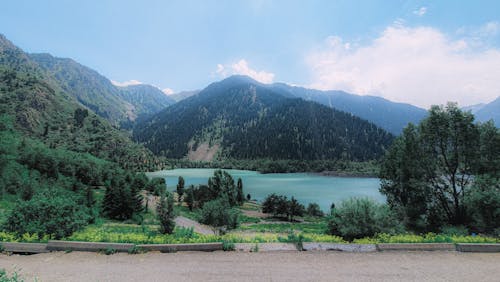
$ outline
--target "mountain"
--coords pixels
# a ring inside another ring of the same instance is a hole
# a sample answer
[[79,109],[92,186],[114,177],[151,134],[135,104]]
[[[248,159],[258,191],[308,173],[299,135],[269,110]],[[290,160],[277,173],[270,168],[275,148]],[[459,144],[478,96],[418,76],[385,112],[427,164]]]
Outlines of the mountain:
[[162,110],[170,105],[175,103],[176,101],[162,92],[161,90],[156,87],[150,85],[144,84],[139,84],[137,85],[132,85],[124,87],[118,87],[120,91],[120,96],[134,107],[134,112],[138,117],[142,115],[149,115],[154,114]]
[[142,115],[149,115],[155,113],[176,101],[166,96],[163,92],[155,87],[148,85],[134,85],[126,87],[119,87],[112,84],[110,80],[100,74],[96,71],[80,64],[71,59],[65,58],[58,58],[48,54],[29,54],[29,57],[47,72],[54,77],[63,90],[77,99],[77,101],[100,116],[106,119],[116,126],[131,121]]
[[410,122],[417,124],[427,115],[427,111],[412,105],[403,103],[396,103],[380,97],[372,96],[362,96],[348,93],[341,91],[323,91],[290,86],[282,83],[275,83],[273,87],[297,97],[310,101],[314,101],[335,109],[349,113],[367,120],[396,135],[400,134],[405,126]]
[[480,103],[478,104],[462,107],[461,110],[465,111],[469,111],[473,114],[475,114],[480,110],[487,104],[484,103]]
[[197,94],[201,91],[199,90],[194,90],[192,91],[183,91],[169,95],[169,97],[178,102],[182,100]]
[[484,122],[488,121],[488,120],[492,119],[497,127],[500,127],[500,96],[493,101],[485,105],[475,112],[476,119],[479,121]]
[[261,158],[310,160],[347,158],[351,160],[366,160],[380,158],[394,137],[375,125],[348,113],[336,110],[317,103],[303,100],[277,90],[273,87],[259,83],[246,76],[234,76],[210,85],[197,94],[176,103],[150,118],[136,125],[133,137],[155,153],[172,158],[188,157],[195,160],[209,160],[216,158],[256,159]]
[[[89,153],[95,156],[118,163],[125,168],[133,168],[148,167],[154,160],[151,153],[143,147],[131,141],[127,134],[115,128],[106,120],[102,118],[94,112],[84,107],[75,95],[68,93],[68,89],[80,89],[84,82],[74,85],[71,81],[78,81],[77,73],[69,73],[70,81],[63,81],[63,73],[58,77],[54,76],[59,72],[50,72],[45,68],[40,67],[38,62],[44,58],[49,58],[47,61],[53,61],[47,55],[35,56],[38,60],[34,60],[27,54],[7,40],[4,36],[0,34],[0,111],[2,118],[10,120],[14,123],[15,130],[31,138],[40,140],[51,148],[61,148],[77,152]],[[60,64],[77,64],[70,61],[65,61]],[[81,79],[86,82],[86,77]],[[88,95],[96,95],[95,92]]]

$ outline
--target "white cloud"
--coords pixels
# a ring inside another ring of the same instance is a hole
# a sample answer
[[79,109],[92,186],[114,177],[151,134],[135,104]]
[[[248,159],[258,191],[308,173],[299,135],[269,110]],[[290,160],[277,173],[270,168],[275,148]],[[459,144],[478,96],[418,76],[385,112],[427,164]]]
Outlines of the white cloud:
[[338,89],[360,94],[379,95],[391,100],[410,103],[424,107],[434,104],[443,104],[449,101],[455,101],[462,105],[467,105],[490,101],[500,96],[500,50],[489,47],[478,48],[465,37],[458,39],[451,39],[437,29],[426,27],[418,27],[412,28],[401,25],[393,25],[386,28],[380,36],[365,46],[346,47],[346,43],[339,37],[328,37],[322,48],[309,54],[307,62],[311,69],[312,77],[311,87],[321,89]]
[[413,14],[418,16],[420,17],[424,16],[427,12],[427,7],[421,7],[417,10],[415,10],[414,9]]
[[122,82],[118,82],[113,80],[111,80],[112,84],[116,86],[122,87],[131,86],[129,85],[134,85],[143,84],[143,83],[137,80],[131,80]]
[[167,95],[171,95],[175,93],[173,89],[169,88],[163,88],[165,89],[161,89],[163,93],[165,93]]
[[253,69],[249,67],[248,62],[244,59],[242,59],[237,62],[230,64],[226,65],[218,64],[215,73],[223,77],[226,77],[232,75],[246,75],[262,83],[272,83],[274,79],[274,73],[263,71],[258,71]]

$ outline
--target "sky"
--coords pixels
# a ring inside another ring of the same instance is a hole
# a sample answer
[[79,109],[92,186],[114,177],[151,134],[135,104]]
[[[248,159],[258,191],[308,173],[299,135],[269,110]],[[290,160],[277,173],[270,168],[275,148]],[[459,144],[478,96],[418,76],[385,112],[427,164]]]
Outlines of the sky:
[[324,90],[342,90],[356,94],[381,96],[393,101],[409,103],[426,108],[433,104],[444,104],[448,101],[458,102],[461,106],[490,102],[500,95],[500,1],[405,1],[389,0],[383,1],[245,0],[117,1],[112,0],[60,1],[49,0],[37,1],[16,0],[1,2],[0,17],[0,32],[15,44],[29,53],[46,52],[58,57],[68,57],[96,70],[119,85],[142,83],[155,85],[167,93],[199,89],[233,74],[244,74],[264,83],[281,82]]

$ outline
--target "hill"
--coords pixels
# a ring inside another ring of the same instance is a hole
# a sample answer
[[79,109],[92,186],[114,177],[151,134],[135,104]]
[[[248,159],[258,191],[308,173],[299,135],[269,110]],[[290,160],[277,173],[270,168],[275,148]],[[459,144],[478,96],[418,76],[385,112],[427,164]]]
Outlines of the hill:
[[[81,90],[70,82],[60,83],[63,76],[55,77],[53,73],[42,67],[28,55],[14,45],[0,34],[0,111],[4,119],[12,120],[14,130],[44,143],[50,148],[61,148],[76,152],[89,153],[100,158],[115,162],[126,168],[140,169],[153,165],[153,158],[151,153],[143,147],[131,141],[127,135],[109,124],[106,120],[82,105],[74,95],[67,92],[70,86]],[[71,73],[72,81],[80,80],[76,73]],[[70,61],[65,61],[61,64],[74,64]],[[48,55],[38,56],[40,60]],[[82,79],[81,85],[87,80]]]
[[260,158],[283,159],[302,159],[309,160],[345,158],[351,160],[361,161],[379,158],[393,139],[392,135],[371,123],[349,114],[312,102],[302,100],[276,90],[271,86],[262,84],[244,76],[233,76],[220,82],[211,84],[196,95],[175,104],[137,125],[134,130],[134,138],[155,153],[172,158],[180,158],[188,156],[192,159],[201,159],[208,160],[215,158],[256,159]]

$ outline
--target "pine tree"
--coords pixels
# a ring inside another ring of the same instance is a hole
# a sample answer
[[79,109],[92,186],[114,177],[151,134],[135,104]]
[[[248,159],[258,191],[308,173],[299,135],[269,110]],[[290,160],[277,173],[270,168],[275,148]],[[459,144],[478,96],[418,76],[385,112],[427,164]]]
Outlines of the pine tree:
[[177,189],[176,189],[178,196],[178,201],[180,205],[181,201],[181,200],[184,193],[184,186],[185,182],[183,177],[181,176],[179,176],[178,180]]
[[157,207],[157,216],[160,223],[160,232],[163,234],[172,234],[174,230],[175,226],[175,222],[174,220],[175,216],[173,208],[174,204],[172,195],[167,195],[166,193],[162,193],[159,201]]
[[240,178],[238,178],[237,185],[237,201],[240,205],[243,204],[244,200],[243,186],[242,179]]

